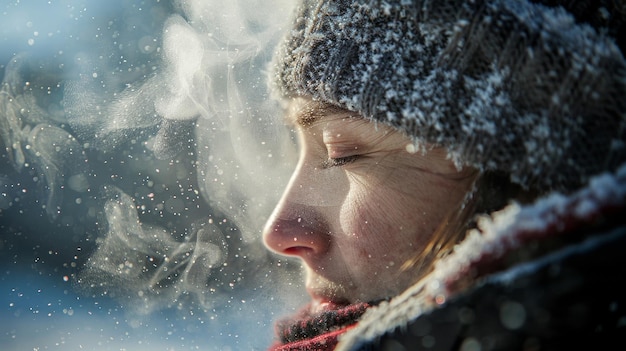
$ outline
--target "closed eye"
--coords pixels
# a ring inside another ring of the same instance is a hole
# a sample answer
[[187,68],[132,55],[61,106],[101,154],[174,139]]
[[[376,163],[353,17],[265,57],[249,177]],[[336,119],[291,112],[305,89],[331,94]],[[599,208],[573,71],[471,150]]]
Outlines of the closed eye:
[[351,163],[358,159],[359,155],[351,155],[351,156],[335,158],[330,158],[322,163],[322,168],[324,169],[341,166]]

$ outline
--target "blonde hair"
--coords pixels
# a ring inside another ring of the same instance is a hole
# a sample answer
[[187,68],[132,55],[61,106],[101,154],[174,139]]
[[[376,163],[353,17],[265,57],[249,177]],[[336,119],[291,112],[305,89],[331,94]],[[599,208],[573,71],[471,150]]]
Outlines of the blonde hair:
[[422,274],[418,275],[418,280],[431,270],[435,261],[451,253],[455,245],[464,239],[468,231],[476,227],[476,219],[478,215],[485,214],[501,209],[513,200],[522,203],[530,202],[540,194],[525,189],[511,182],[506,174],[495,172],[489,172],[481,173],[477,171],[473,182],[461,202],[453,206],[440,224],[427,245],[413,257],[404,263],[402,267],[403,270],[418,269],[423,270]]

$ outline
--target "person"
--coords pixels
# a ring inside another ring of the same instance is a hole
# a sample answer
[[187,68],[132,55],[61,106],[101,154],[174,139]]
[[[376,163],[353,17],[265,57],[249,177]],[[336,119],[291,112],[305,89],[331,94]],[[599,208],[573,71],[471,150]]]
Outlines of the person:
[[293,26],[275,55],[270,76],[279,100],[284,102],[286,121],[296,131],[301,155],[289,184],[263,231],[264,244],[275,253],[301,259],[306,273],[305,285],[312,301],[299,312],[276,322],[277,339],[271,350],[545,350],[620,347],[626,346],[625,264],[626,232],[623,215],[626,203],[626,61],[622,52],[625,42],[626,3],[622,1],[494,0],[388,1],[362,0],[305,0],[298,6]]

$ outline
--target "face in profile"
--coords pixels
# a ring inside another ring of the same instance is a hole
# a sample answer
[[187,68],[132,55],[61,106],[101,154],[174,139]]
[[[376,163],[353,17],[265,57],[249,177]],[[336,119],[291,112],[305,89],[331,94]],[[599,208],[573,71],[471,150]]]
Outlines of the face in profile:
[[283,255],[300,257],[306,270],[306,288],[312,298],[312,312],[336,308],[352,303],[376,301],[394,296],[406,289],[422,276],[430,266],[432,258],[408,266],[424,250],[452,211],[458,211],[475,178],[475,172],[468,169],[460,170],[448,159],[446,149],[434,148],[425,153],[413,151],[414,145],[408,137],[389,127],[366,120],[356,113],[319,103],[298,100],[294,102],[293,112],[287,117],[298,133],[300,151],[299,162],[283,195],[264,230],[264,241],[271,250]]

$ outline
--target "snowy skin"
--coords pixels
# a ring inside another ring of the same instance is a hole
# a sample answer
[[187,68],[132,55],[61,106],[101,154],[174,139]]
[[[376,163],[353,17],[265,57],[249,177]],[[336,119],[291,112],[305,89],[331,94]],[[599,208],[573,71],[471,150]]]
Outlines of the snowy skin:
[[380,300],[395,296],[413,284],[429,270],[436,255],[432,255],[416,264],[408,264],[425,248],[451,212],[459,210],[478,173],[471,168],[457,169],[443,148],[434,148],[426,152],[415,152],[411,140],[401,132],[381,124],[375,124],[354,112],[297,98],[292,104],[287,119],[297,132],[300,151],[299,162],[281,199],[264,229],[263,237],[267,247],[279,254],[300,257],[306,270],[306,288],[312,299],[311,313],[337,308],[354,303]]

